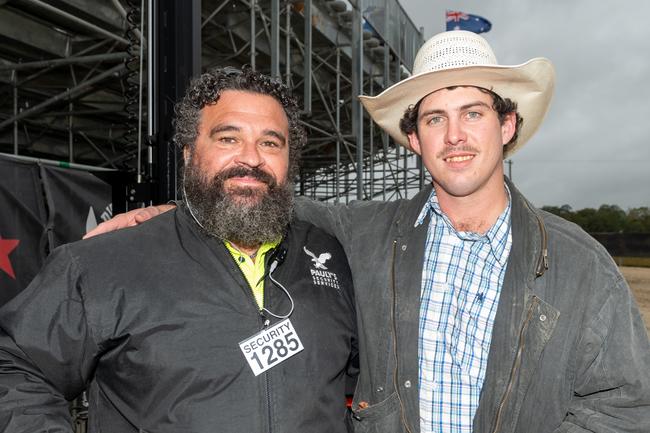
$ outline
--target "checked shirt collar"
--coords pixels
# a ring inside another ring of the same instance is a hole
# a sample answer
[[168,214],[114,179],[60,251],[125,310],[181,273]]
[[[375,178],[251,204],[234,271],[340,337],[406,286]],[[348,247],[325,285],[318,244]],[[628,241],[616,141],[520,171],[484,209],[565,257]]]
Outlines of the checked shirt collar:
[[451,232],[455,234],[459,239],[463,240],[485,242],[489,243],[491,248],[492,253],[501,266],[505,266],[509,257],[505,252],[507,245],[507,240],[511,210],[511,195],[508,186],[504,183],[508,199],[508,205],[493,225],[487,232],[483,234],[472,232],[457,231],[453,226],[451,222],[441,209],[439,203],[434,186],[429,197],[422,209],[414,225],[416,227],[424,223],[425,219],[431,212],[441,219]]

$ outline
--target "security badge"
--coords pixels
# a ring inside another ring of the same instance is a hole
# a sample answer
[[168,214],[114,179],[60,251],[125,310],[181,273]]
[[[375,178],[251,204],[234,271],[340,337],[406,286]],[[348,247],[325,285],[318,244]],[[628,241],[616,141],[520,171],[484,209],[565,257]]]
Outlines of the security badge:
[[244,355],[255,376],[256,376],[283,362],[304,349],[303,345],[296,332],[289,318],[287,318],[239,343],[240,348]]

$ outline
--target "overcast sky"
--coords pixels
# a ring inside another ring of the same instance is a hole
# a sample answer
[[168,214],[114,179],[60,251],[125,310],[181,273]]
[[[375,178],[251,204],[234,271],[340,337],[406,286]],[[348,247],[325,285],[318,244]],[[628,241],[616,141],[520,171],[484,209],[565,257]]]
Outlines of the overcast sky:
[[445,29],[445,9],[456,10],[483,16],[492,22],[492,31],[481,35],[488,39],[500,64],[520,64],[533,57],[547,57],[554,63],[557,75],[555,95],[549,113],[537,134],[513,157],[512,176],[519,189],[537,206],[569,204],[574,210],[614,203],[623,208],[650,206],[650,23],[650,1],[578,0],[399,0],[416,25],[424,27],[425,39]]

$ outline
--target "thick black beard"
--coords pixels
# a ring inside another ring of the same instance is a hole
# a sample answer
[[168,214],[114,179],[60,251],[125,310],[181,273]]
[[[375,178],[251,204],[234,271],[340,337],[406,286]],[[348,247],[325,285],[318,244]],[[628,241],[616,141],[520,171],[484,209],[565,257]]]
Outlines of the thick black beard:
[[[190,161],[183,170],[185,195],[186,201],[196,219],[208,234],[215,237],[245,248],[254,248],[265,242],[276,241],[284,235],[291,220],[293,209],[293,184],[287,180],[279,185],[268,173],[258,169],[248,169],[241,167],[223,170],[211,179],[207,179],[199,169]],[[223,183],[230,177],[250,176],[267,183],[267,191],[252,188],[239,188],[226,191]]]

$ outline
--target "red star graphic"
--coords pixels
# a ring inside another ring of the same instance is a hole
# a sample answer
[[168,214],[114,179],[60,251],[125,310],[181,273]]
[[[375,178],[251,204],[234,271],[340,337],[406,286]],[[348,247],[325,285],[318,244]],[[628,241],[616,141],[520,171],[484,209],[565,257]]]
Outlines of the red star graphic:
[[21,240],[15,239],[0,239],[0,270],[1,270],[8,274],[11,278],[15,280],[15,276],[13,268],[11,263],[9,259],[9,254],[17,247]]

